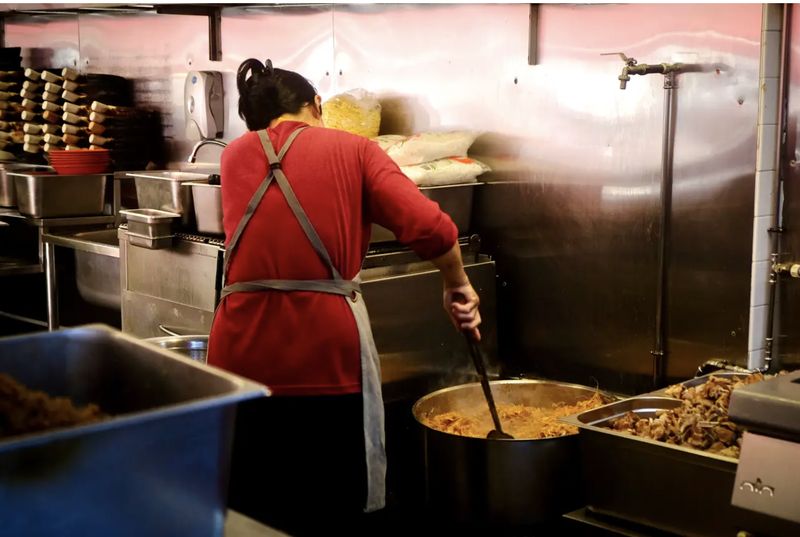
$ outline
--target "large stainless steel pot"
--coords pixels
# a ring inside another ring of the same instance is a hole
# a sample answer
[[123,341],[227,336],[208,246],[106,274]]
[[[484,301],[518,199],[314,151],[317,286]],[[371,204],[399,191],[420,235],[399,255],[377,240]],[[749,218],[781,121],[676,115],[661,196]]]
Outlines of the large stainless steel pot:
[[[417,401],[413,408],[414,416],[423,429],[425,458],[426,504],[432,516],[460,525],[502,527],[518,527],[533,526],[550,521],[582,505],[580,481],[580,454],[577,434],[541,440],[494,440],[464,437],[438,431],[424,425],[424,417],[450,411],[464,411],[484,402],[480,384],[475,383],[451,387],[431,393]],[[554,403],[572,404],[592,396],[596,390],[584,386],[537,380],[507,380],[490,382],[496,403],[523,404],[538,407],[548,407]],[[610,401],[612,396],[603,394]]]
[[179,336],[174,336],[150,338],[145,340],[164,349],[176,352],[198,362],[205,363],[207,357],[208,339],[208,335],[189,335]]

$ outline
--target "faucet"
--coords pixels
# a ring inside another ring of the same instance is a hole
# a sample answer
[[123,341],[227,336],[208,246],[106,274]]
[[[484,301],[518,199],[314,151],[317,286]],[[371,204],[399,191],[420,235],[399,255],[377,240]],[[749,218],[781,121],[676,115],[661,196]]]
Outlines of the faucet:
[[620,89],[625,91],[627,83],[630,79],[630,75],[645,75],[655,73],[667,75],[672,72],[678,72],[683,70],[683,64],[677,63],[669,64],[665,63],[657,64],[639,64],[635,58],[627,57],[623,52],[617,52],[613,53],[603,53],[600,55],[619,55],[625,64],[618,79],[620,82]]
[[221,140],[213,139],[203,139],[195,144],[187,160],[188,163],[195,163],[196,159],[197,153],[202,146],[207,145],[216,145],[224,148],[227,147],[227,143]]

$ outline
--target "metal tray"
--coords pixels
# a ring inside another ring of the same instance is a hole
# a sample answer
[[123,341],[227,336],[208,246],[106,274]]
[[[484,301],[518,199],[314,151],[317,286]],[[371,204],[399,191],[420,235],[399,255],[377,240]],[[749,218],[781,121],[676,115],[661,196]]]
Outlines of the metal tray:
[[732,506],[731,501],[737,466],[736,459],[635,436],[603,427],[611,420],[628,412],[649,416],[661,409],[675,408],[681,404],[677,399],[649,394],[617,402],[566,418],[562,421],[578,426],[584,489],[589,509],[594,512],[612,516],[688,537],[729,537],[742,530],[779,537],[788,537],[800,534],[796,525]]
[[161,249],[170,247],[173,243],[174,235],[169,235],[152,237],[145,235],[138,234],[127,231],[126,234],[129,244],[142,247],[149,249]]
[[54,170],[48,166],[9,162],[11,163],[0,163],[0,207],[16,207],[17,204],[16,191],[13,178],[8,176],[8,172],[23,172],[23,171],[40,173],[41,172],[54,172]]
[[80,175],[58,175],[50,173],[39,173],[33,174],[18,172],[8,172],[8,176],[14,179],[18,209],[21,214],[36,218],[68,217],[77,216],[102,215],[104,211],[108,176],[104,174]]
[[127,172],[126,176],[134,178],[137,197],[139,207],[163,210],[180,214],[181,218],[180,222],[183,227],[190,228],[194,225],[193,203],[191,189],[183,186],[188,182],[208,182],[209,174],[175,171],[152,171],[150,172]]
[[196,222],[198,232],[219,235],[224,235],[222,208],[221,185],[216,184],[194,183],[186,183],[185,186],[191,188]]
[[[457,228],[460,236],[469,232],[473,202],[474,189],[482,183],[468,183],[451,185],[427,187],[419,187],[420,192],[426,197],[438,203],[441,209],[450,216]],[[374,223],[371,230],[371,243],[395,241],[396,237],[391,231]]]
[[174,223],[180,219],[181,215],[177,213],[154,209],[143,208],[138,209],[123,210],[119,213],[127,219],[129,232],[136,235],[151,238],[160,238],[172,236],[173,232],[172,228]]
[[181,535],[220,537],[222,532],[234,413],[237,402],[266,394],[265,387],[190,360],[103,326],[92,326],[55,332],[0,339],[0,371],[10,374],[29,387],[57,396],[67,396],[79,404],[94,402],[113,417],[102,422],[0,440],[0,497],[3,501],[3,534],[34,536],[57,535],[112,535],[116,536]]
[[[711,376],[730,379],[737,377],[743,378],[748,376],[750,373],[745,373],[725,371],[716,371],[701,376],[692,378],[682,382],[672,385],[684,385],[686,388],[695,387],[705,383]],[[645,394],[651,396],[664,396],[669,397],[666,392],[669,386]]]

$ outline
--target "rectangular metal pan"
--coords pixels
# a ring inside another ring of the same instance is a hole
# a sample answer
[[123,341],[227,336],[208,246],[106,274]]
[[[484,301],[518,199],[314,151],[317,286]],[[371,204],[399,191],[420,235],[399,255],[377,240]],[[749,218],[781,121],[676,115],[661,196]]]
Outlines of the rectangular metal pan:
[[606,428],[610,421],[629,412],[649,417],[660,410],[674,408],[682,404],[674,398],[648,394],[607,405],[563,419],[579,428],[579,435],[584,488],[589,509],[593,512],[618,518],[688,537],[729,537],[743,530],[758,535],[766,534],[775,537],[787,537],[799,535],[800,526],[732,506],[731,501],[737,464],[735,459],[635,436]]
[[189,535],[201,537],[220,537],[226,508],[226,488],[235,406],[238,402],[266,394],[266,388],[219,370],[208,367],[100,325],[47,333],[0,339],[0,372],[7,373],[30,388],[43,391],[52,396],[68,396],[77,404],[95,403],[112,416],[105,421],[0,440],[0,500],[3,506],[3,534],[20,536],[75,535],[141,536],[152,535]]

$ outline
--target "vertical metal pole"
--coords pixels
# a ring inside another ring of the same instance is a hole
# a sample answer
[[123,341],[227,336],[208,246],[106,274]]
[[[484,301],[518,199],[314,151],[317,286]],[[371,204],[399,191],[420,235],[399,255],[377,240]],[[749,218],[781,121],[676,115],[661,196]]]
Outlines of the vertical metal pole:
[[[787,65],[789,50],[791,25],[789,24],[792,5],[784,3],[782,17],[780,63],[779,78],[778,113],[777,122],[779,135],[776,147],[775,165],[776,170],[775,199],[774,213],[771,226],[768,231],[771,244],[771,261],[774,268],[779,259],[782,250],[783,216],[782,206],[783,202],[782,195],[785,178],[785,167],[783,160],[786,150],[785,146],[787,126]],[[775,340],[775,334],[779,329],[776,311],[779,307],[777,293],[781,278],[774,269],[770,271],[766,329],[763,359],[760,369],[766,372],[770,370],[773,358],[778,352]]]
[[51,243],[44,243],[45,255],[45,267],[46,283],[47,305],[47,324],[49,332],[59,329],[58,302],[55,260],[55,246]]
[[660,196],[661,205],[660,224],[660,236],[658,251],[655,341],[654,349],[651,353],[653,357],[653,384],[656,389],[664,384],[667,349],[666,337],[668,324],[668,266],[669,262],[672,195],[675,124],[675,106],[676,72],[671,72],[664,75],[664,123],[662,138],[662,166]]

